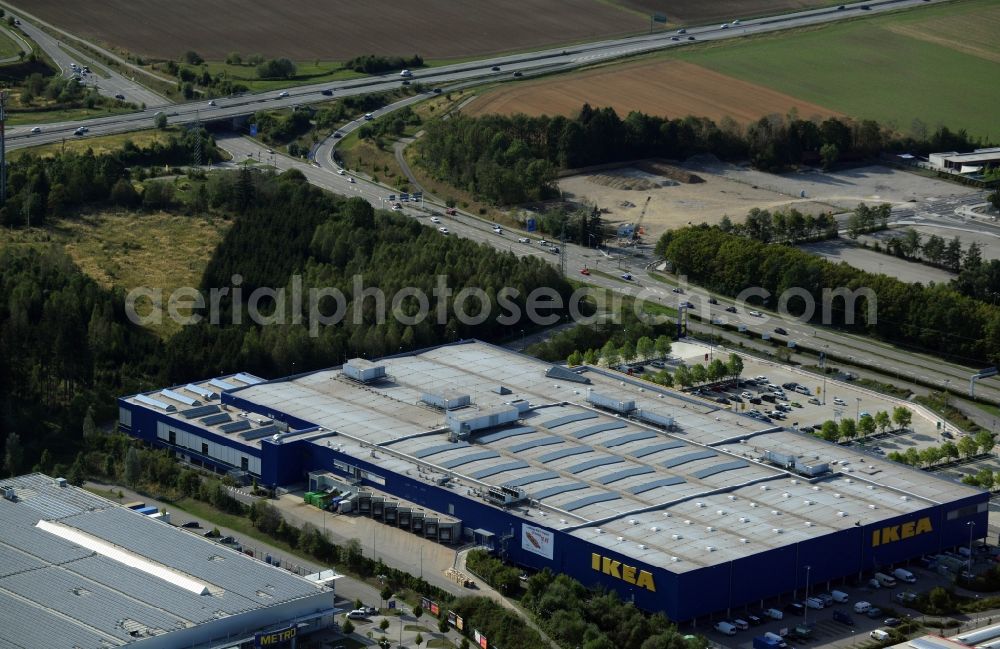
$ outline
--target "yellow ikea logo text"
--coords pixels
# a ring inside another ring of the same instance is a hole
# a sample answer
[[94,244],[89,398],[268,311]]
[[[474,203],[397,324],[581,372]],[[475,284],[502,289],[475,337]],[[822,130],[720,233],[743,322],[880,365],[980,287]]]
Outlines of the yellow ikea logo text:
[[872,546],[874,547],[891,543],[910,538],[920,534],[933,531],[933,528],[929,517],[924,517],[917,521],[913,521],[894,526],[886,527],[872,531]]
[[626,565],[619,561],[604,557],[596,553],[592,553],[592,568],[595,570],[645,589],[651,592],[656,592],[655,584],[652,575],[648,571],[640,570],[633,566]]

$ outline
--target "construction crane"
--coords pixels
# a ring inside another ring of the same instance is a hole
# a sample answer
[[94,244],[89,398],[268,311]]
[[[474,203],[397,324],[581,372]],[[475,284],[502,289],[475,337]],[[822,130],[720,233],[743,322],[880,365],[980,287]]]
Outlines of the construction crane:
[[646,200],[641,211],[637,221],[634,226],[632,237],[633,241],[637,241],[640,237],[640,233],[643,220],[648,208],[651,198],[651,196],[647,196]]

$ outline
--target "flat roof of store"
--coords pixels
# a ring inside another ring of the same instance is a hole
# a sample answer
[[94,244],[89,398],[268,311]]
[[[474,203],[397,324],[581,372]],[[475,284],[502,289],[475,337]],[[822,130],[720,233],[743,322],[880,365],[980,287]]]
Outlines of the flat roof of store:
[[208,623],[220,618],[266,608],[328,592],[326,588],[175,527],[126,508],[72,486],[58,486],[53,478],[37,473],[0,481],[0,488],[12,488],[16,501],[0,498],[0,628],[0,646],[118,646],[137,642],[147,637]]
[[[457,493],[482,493],[490,486],[520,486],[536,502],[519,513],[535,522],[566,531],[606,547],[681,571],[715,564],[834,531],[889,518],[978,493],[969,487],[725,410],[715,404],[597,368],[583,370],[591,385],[545,377],[548,363],[482,342],[472,341],[381,360],[391,379],[377,385],[358,385],[334,369],[244,387],[230,393],[259,406],[262,412],[282,412],[310,422],[329,432],[320,442],[357,457],[370,458],[386,471],[418,476],[432,483],[447,475]],[[532,406],[517,422],[473,434],[467,441],[451,441],[445,413],[420,401],[425,392],[446,390],[470,394],[472,405],[463,412],[487,411],[520,399]],[[587,401],[588,389],[615,400],[632,400],[644,412],[673,418],[677,429],[669,431],[593,407]],[[829,463],[833,472],[811,481],[762,461],[765,450],[801,455],[808,463]]]

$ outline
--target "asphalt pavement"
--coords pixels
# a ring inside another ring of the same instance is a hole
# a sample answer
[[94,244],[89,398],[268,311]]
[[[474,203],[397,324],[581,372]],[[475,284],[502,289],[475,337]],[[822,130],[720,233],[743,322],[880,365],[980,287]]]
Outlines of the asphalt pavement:
[[[97,88],[101,95],[113,98],[119,95],[123,96],[125,101],[139,105],[144,103],[148,107],[164,106],[170,101],[155,93],[133,79],[127,78],[106,65],[98,63],[101,71],[107,76],[99,74],[92,57],[69,45],[65,42],[57,39],[19,14],[15,13],[20,21],[19,29],[29,38],[39,45],[58,67],[61,75],[66,78],[72,77],[74,73],[72,64],[92,67],[92,73],[80,75],[85,85]],[[8,128],[8,133],[12,134],[31,127]],[[43,131],[48,129],[43,125]]]
[[[467,81],[512,81],[515,73],[527,74],[574,69],[618,58],[689,45],[696,42],[720,40],[831,22],[859,16],[942,2],[948,0],[877,0],[843,5],[844,9],[829,7],[748,20],[725,29],[720,25],[688,28],[683,35],[673,32],[664,32],[503,56],[418,70],[409,81],[431,87]],[[294,87],[284,91],[270,91],[216,99],[213,107],[202,101],[159,106],[173,124],[242,117],[264,108],[288,108],[296,105],[329,101],[330,97],[354,96],[398,88],[402,80],[397,74],[387,74],[353,80],[330,82]],[[42,133],[32,135],[26,127],[8,128],[8,149],[57,141],[81,125],[90,128],[90,135],[112,134],[152,127],[153,110],[146,112],[43,125]]]

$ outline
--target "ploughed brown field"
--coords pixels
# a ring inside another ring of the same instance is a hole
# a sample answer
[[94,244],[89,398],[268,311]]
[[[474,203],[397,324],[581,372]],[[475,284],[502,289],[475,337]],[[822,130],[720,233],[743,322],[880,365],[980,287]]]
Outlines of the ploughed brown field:
[[622,118],[633,110],[652,115],[673,118],[691,115],[711,118],[717,122],[727,116],[743,124],[773,113],[787,114],[793,107],[801,118],[837,115],[835,111],[689,63],[669,60],[608,67],[543,80],[506,84],[477,98],[463,108],[463,112],[473,115],[492,114],[563,115],[568,117],[576,114],[585,102],[595,107],[613,107]]
[[186,50],[194,50],[207,60],[223,60],[229,52],[304,60],[344,60],[360,54],[419,55],[427,59],[451,59],[640,32],[648,28],[648,19],[639,13],[599,0],[282,0],[109,0],[68,2],[64,0],[17,0],[29,13],[84,38],[151,57],[176,59]]
[[620,5],[648,14],[661,13],[666,15],[670,23],[697,24],[716,22],[728,22],[732,20],[764,15],[770,15],[825,6],[835,4],[834,0],[678,0],[674,2],[665,3],[660,0],[618,0]]

